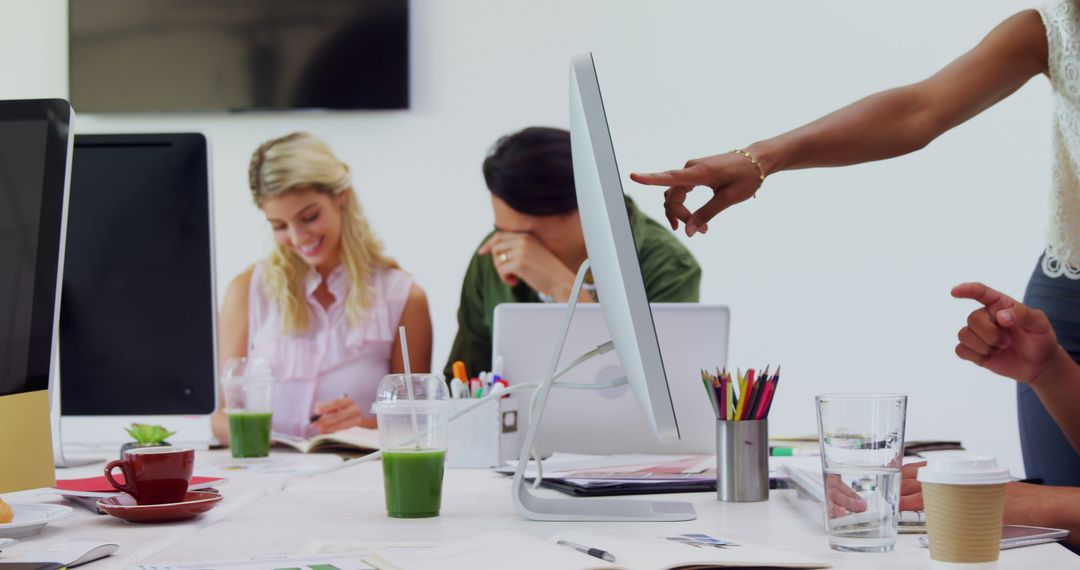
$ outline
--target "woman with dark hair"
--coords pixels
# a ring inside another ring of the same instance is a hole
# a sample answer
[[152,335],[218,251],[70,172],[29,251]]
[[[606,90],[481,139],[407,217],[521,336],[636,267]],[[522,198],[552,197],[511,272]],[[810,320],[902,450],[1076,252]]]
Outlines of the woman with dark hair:
[[[483,173],[490,192],[496,227],[484,240],[469,264],[463,283],[458,315],[459,329],[452,347],[445,375],[451,377],[451,363],[461,360],[472,373],[491,369],[493,309],[500,303],[567,302],[578,267],[587,257],[576,200],[569,133],[563,129],[531,127],[499,139],[483,163]],[[665,228],[640,212],[628,197],[627,208],[648,297],[651,302],[697,302],[701,270],[689,251]],[[580,301],[595,301],[591,280],[587,279]]]

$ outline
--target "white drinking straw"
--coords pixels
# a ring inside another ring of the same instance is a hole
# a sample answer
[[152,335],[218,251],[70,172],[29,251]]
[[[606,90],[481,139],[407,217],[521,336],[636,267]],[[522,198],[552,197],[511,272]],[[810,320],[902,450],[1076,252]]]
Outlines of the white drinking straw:
[[[411,377],[411,369],[407,344],[406,329],[403,325],[399,327],[399,333],[403,357],[405,378],[407,393],[408,398],[411,404],[414,400],[413,384]],[[415,407],[410,405],[410,411],[414,436],[419,435],[418,422]],[[416,446],[419,447],[419,441]]]

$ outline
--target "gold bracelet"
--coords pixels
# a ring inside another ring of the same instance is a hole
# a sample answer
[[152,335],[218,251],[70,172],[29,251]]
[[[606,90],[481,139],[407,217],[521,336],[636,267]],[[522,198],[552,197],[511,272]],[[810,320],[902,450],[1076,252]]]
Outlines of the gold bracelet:
[[762,167],[755,157],[747,151],[743,149],[736,149],[732,151],[732,152],[743,156],[750,160],[753,165],[757,168],[760,177],[760,181],[764,181],[766,177]]

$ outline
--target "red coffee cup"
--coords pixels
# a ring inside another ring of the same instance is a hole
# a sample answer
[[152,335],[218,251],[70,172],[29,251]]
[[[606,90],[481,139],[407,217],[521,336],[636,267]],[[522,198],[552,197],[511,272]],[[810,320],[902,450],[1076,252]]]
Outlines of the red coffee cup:
[[[139,505],[151,505],[181,502],[186,495],[193,471],[194,459],[194,448],[162,446],[158,447],[137,448],[126,451],[123,459],[109,462],[105,469],[104,475],[111,485],[118,490],[130,494]],[[120,483],[113,478],[112,473],[115,468],[120,468],[124,476],[124,482]]]

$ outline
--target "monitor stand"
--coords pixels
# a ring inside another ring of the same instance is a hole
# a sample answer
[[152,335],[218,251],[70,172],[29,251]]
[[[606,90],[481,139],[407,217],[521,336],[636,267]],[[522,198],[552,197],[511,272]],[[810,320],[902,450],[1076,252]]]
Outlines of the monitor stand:
[[77,453],[75,457],[66,457],[64,450],[62,428],[59,383],[58,377],[53,382],[50,388],[50,416],[52,435],[52,443],[55,468],[74,468],[104,462],[112,458],[93,451],[89,453]]
[[[134,422],[167,424],[182,436],[170,439],[174,445],[190,446],[200,450],[209,448],[212,436],[207,416],[149,415],[127,416],[62,416],[62,372],[59,368],[58,350],[53,352],[53,368],[49,389],[51,426],[54,463],[56,468],[70,468],[102,463],[119,458],[120,447],[131,439],[124,435],[124,429]],[[63,433],[63,424],[68,422],[70,431],[76,436],[65,440]]]
[[53,447],[54,463],[56,468],[72,468],[95,464],[104,462],[111,458],[92,451],[86,454],[81,453],[77,453],[78,457],[70,457],[66,456],[64,451],[61,423],[58,418],[54,416],[53,425]]
[[549,393],[557,378],[588,359],[602,352],[596,350],[581,356],[560,373],[556,372],[584,279],[589,267],[587,259],[579,269],[570,294],[565,316],[545,379],[537,390],[529,424],[521,450],[512,485],[512,496],[515,506],[522,515],[532,520],[555,521],[628,521],[655,522],[686,521],[696,519],[696,512],[689,502],[615,499],[605,498],[550,498],[537,496],[531,492],[525,480],[525,473]]

